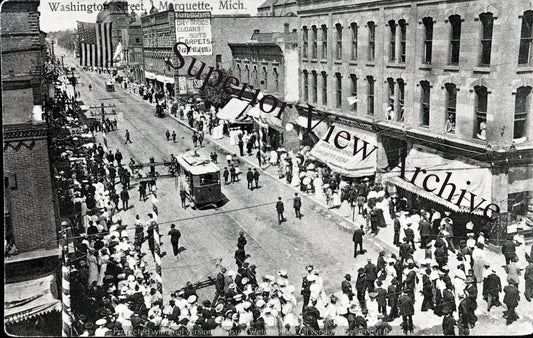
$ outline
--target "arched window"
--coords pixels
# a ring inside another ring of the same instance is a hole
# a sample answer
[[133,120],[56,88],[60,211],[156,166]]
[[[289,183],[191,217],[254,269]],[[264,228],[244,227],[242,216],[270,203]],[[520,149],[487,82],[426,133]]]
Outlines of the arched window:
[[475,111],[476,119],[474,127],[474,137],[484,140],[486,139],[486,129],[488,102],[488,92],[486,86],[475,86],[474,89],[476,95],[475,106]]
[[357,60],[358,44],[358,30],[357,23],[353,22],[355,23],[351,23],[350,27],[351,27],[352,42],[351,49],[351,60]]
[[335,75],[336,93],[336,108],[339,108],[339,110],[342,106],[342,77],[340,73],[336,73]]
[[513,139],[527,139],[528,119],[528,115],[530,103],[530,94],[533,88],[528,86],[519,87],[516,93],[515,104],[514,124],[513,133]]
[[248,65],[246,65],[245,68],[246,83],[250,83],[250,74]]
[[323,105],[327,105],[327,86],[328,88],[327,79],[327,74],[324,70],[321,74],[322,74],[322,103]]
[[311,98],[313,103],[317,103],[317,99],[318,83],[318,75],[316,71],[312,71],[312,98]]
[[387,120],[396,120],[395,113],[395,86],[394,79],[392,78],[387,78],[388,92],[388,97],[387,116]]
[[242,73],[241,66],[239,65],[237,65],[237,73],[239,81],[242,81]]
[[356,111],[357,109],[357,78],[355,74],[351,74],[350,76],[351,84],[351,93],[352,99],[354,103],[351,105],[352,111]]
[[492,13],[482,13],[479,17],[482,26],[481,39],[481,51],[479,65],[486,67],[490,66],[491,54],[492,39],[493,29],[493,23],[494,19]]
[[369,37],[368,40],[368,61],[374,61],[375,57],[375,22],[371,21],[367,23]]
[[303,58],[307,58],[308,56],[308,30],[307,26],[303,26],[303,37],[302,52],[302,56]]
[[390,20],[388,23],[390,29],[389,40],[389,61],[393,63],[396,59],[396,24],[394,20]]
[[304,70],[303,73],[303,97],[305,102],[307,102],[309,98],[308,94],[309,92],[309,83],[308,74],[307,70]]
[[451,24],[450,44],[449,65],[458,65],[459,61],[460,44],[461,32],[461,17],[458,15],[453,15],[449,17],[450,26]]
[[267,69],[268,68],[264,67],[262,69],[262,82],[263,88],[268,89],[268,74]]
[[326,25],[322,25],[321,27],[322,35],[322,59],[326,59],[327,57],[327,46],[328,40],[327,31],[327,27]]
[[421,92],[421,98],[420,121],[420,125],[424,127],[429,127],[430,119],[430,85],[428,81],[422,81],[420,82]]
[[431,64],[432,58],[432,50],[433,28],[433,19],[430,17],[426,17],[422,20],[424,27],[424,46],[423,63],[426,64]]
[[278,92],[279,90],[279,76],[277,68],[273,68],[274,82],[274,92]]
[[259,88],[259,84],[257,68],[256,66],[253,67],[252,76],[253,80],[253,84],[255,88]]
[[318,48],[318,43],[317,41],[318,37],[318,33],[317,28],[314,24],[312,27],[312,33],[311,37],[312,41],[312,58],[317,58]]
[[342,58],[342,25],[339,23],[335,25],[336,33],[336,58],[337,60],[341,60]]
[[445,83],[446,95],[446,110],[445,133],[455,134],[456,118],[456,112],[457,92],[457,88],[455,84],[451,83]]
[[521,34],[519,52],[519,65],[532,65],[533,63],[533,11],[527,11],[523,13],[522,19]]
[[407,25],[405,20],[402,19],[398,21],[398,25],[400,28],[400,43],[399,58],[399,62],[401,63],[405,63],[406,59],[406,33]]
[[367,81],[368,85],[367,90],[367,114],[373,116],[374,114],[374,93],[375,81],[373,77],[374,76],[367,76]]

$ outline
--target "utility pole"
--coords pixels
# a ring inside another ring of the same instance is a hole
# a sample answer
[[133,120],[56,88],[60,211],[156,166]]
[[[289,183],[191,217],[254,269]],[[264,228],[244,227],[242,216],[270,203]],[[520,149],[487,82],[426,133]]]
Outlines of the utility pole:
[[105,122],[105,115],[117,115],[116,112],[109,113],[105,113],[105,108],[112,108],[116,106],[113,104],[104,105],[102,102],[100,106],[95,106],[91,105],[90,108],[93,109],[100,108],[101,110],[101,121],[103,126]]

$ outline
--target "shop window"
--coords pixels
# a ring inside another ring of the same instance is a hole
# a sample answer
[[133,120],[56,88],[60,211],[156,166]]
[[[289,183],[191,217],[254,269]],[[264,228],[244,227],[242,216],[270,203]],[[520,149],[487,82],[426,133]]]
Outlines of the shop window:
[[317,27],[313,25],[312,28],[312,32],[311,36],[312,42],[312,58],[317,58],[318,49],[317,42],[317,36],[318,32],[317,31]]
[[326,72],[322,72],[322,103],[323,105],[327,105],[327,76]]
[[318,75],[316,71],[312,71],[312,101],[313,103],[317,103],[317,99],[318,83]]
[[393,63],[396,59],[396,24],[394,20],[390,20],[388,23],[390,29],[389,40],[389,61]]
[[481,37],[481,48],[479,65],[485,67],[490,66],[491,54],[492,39],[493,29],[493,23],[494,19],[492,13],[482,13],[479,17],[482,26]]
[[322,25],[321,27],[322,35],[322,59],[326,59],[327,57],[327,45],[328,41],[327,34],[327,27],[326,25]]
[[420,125],[424,127],[429,127],[430,117],[430,85],[428,81],[422,81],[420,82],[421,94],[421,98],[420,121]]
[[516,193],[508,194],[508,207],[510,219],[510,223],[515,223],[527,218],[528,214],[528,206],[532,204],[533,194],[532,192],[525,191]]
[[342,78],[340,73],[336,73],[335,75],[336,89],[336,108],[340,109],[342,106]]
[[456,118],[456,111],[457,93],[457,89],[455,84],[451,83],[445,83],[446,95],[446,113],[445,132],[451,134],[455,134]]
[[[357,100],[357,79],[356,75],[352,74],[350,75],[351,83],[351,95],[354,100]],[[353,111],[357,111],[357,101],[355,101],[355,103],[351,105],[352,112]]]
[[302,50],[302,54],[303,58],[307,58],[308,56],[308,30],[307,26],[304,26],[303,29],[303,39]]
[[350,27],[351,27],[352,40],[351,51],[351,60],[357,60],[358,37],[358,28],[356,23],[351,23]]
[[461,17],[458,15],[453,15],[449,17],[449,22],[451,26],[450,43],[450,48],[449,65],[458,65],[459,61],[460,46],[461,30]]
[[303,72],[303,97],[305,102],[307,102],[309,98],[308,95],[308,81],[309,81],[308,77],[308,73],[305,69]]
[[253,80],[253,84],[255,88],[259,88],[259,84],[258,77],[257,67],[255,66],[253,67],[252,76]]
[[337,60],[341,60],[342,58],[342,28],[341,24],[337,24],[335,25],[336,31],[336,58]]
[[397,78],[398,92],[398,96],[397,94],[398,100],[398,113],[394,115],[396,115],[397,121],[403,122],[404,120],[404,114],[405,86],[405,82],[400,77],[398,80]]
[[373,77],[374,76],[367,76],[367,114],[373,116],[374,114],[374,93],[375,81]]
[[476,119],[475,124],[474,137],[484,140],[486,139],[486,130],[488,99],[488,92],[486,87],[482,86],[476,86],[474,89],[476,96],[475,109]]
[[525,11],[522,17],[522,21],[520,42],[519,51],[519,65],[527,65],[531,66],[533,63],[533,11]]
[[406,59],[406,31],[407,25],[405,20],[402,19],[398,21],[398,25],[400,28],[400,43],[399,58],[399,62],[401,63],[405,63]]
[[395,86],[394,79],[392,78],[387,78],[388,96],[387,116],[387,120],[395,120],[395,110],[394,112],[395,106],[395,96],[394,98],[395,92]]
[[527,138],[527,121],[530,102],[529,101],[532,88],[528,86],[526,87],[521,87],[517,89],[515,101],[514,126],[513,137],[514,140],[521,140],[525,141]]
[[424,38],[423,63],[426,64],[431,64],[432,60],[432,55],[433,23],[433,19],[430,17],[426,17],[422,20],[424,27]]
[[375,22],[371,21],[367,23],[367,24],[369,36],[368,55],[368,61],[374,61],[375,57]]

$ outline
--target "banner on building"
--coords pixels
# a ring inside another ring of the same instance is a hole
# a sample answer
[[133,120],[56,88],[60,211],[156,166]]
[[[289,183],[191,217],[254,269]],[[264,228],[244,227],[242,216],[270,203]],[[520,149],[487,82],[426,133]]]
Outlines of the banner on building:
[[80,60],[80,65],[88,67],[99,67],[106,68],[113,67],[112,42],[112,23],[90,23],[77,21],[78,29],[79,50]]
[[[176,36],[177,42],[182,42],[188,45],[190,48],[188,55],[212,55],[211,30],[211,16],[210,12],[176,12],[175,18],[176,22]],[[186,53],[184,49],[182,53]]]

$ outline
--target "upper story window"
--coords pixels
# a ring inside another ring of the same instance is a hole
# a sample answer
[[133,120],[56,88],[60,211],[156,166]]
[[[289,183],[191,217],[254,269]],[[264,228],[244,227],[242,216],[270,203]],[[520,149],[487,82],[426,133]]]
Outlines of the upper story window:
[[303,58],[307,58],[308,56],[308,30],[307,26],[304,26],[303,29],[303,39],[302,50],[302,54]]
[[449,17],[449,22],[451,26],[450,43],[449,65],[458,65],[459,61],[460,46],[461,30],[461,17],[458,15],[453,15]]
[[318,80],[318,75],[316,71],[312,71],[312,102],[315,103],[317,102]]
[[327,105],[327,76],[326,72],[323,71],[322,74],[322,103],[323,105]]
[[242,73],[241,66],[239,65],[237,65],[237,73],[239,81],[243,81],[241,80],[242,78]]
[[358,38],[358,28],[356,23],[351,23],[350,27],[351,27],[352,42],[351,49],[351,60],[357,60]]
[[486,87],[482,86],[475,86],[474,89],[476,95],[475,106],[475,111],[476,119],[474,127],[474,137],[484,140],[486,139],[486,124],[487,120],[488,98],[488,92]]
[[375,22],[371,21],[367,23],[367,24],[369,36],[368,55],[368,61],[374,61],[375,57]]
[[317,58],[318,56],[318,49],[317,40],[318,36],[317,27],[313,25],[312,28],[312,32],[311,36],[312,42],[312,58]]
[[340,73],[336,73],[335,75],[336,85],[336,108],[341,108],[342,106],[342,78]]
[[422,81],[420,82],[421,94],[421,98],[420,121],[420,125],[424,127],[429,127],[430,119],[430,85],[428,81]]
[[255,88],[259,88],[259,84],[257,68],[254,65],[252,73],[253,79],[253,84]]
[[397,78],[398,92],[397,96],[398,100],[398,106],[396,115],[397,121],[403,122],[404,120],[404,115],[405,95],[405,83],[403,79],[399,78],[398,80]]
[[479,17],[482,26],[481,35],[481,49],[479,65],[486,67],[490,66],[491,54],[492,39],[493,29],[493,23],[494,19],[492,13],[482,13]]
[[518,61],[519,65],[533,65],[533,11],[526,11],[522,17],[522,22],[520,42],[519,51],[519,59]]
[[528,86],[526,87],[519,87],[516,93],[515,104],[514,124],[513,135],[513,140],[518,140],[520,139],[525,141],[527,139],[528,119],[528,115],[530,103],[529,101],[530,99],[532,88]]
[[321,27],[322,35],[322,56],[321,54],[322,59],[326,59],[327,57],[327,46],[328,42],[327,33],[327,27],[326,25],[322,25]]
[[304,70],[303,73],[303,97],[305,102],[307,102],[309,98],[308,94],[309,90],[309,83],[308,74],[307,70]]
[[263,88],[268,89],[268,74],[267,69],[268,68],[264,67],[262,69],[262,82]]
[[250,73],[249,68],[246,64],[245,69],[246,83],[250,83]]
[[387,118],[387,120],[396,120],[395,113],[395,86],[394,79],[392,78],[387,78],[388,94]]
[[432,58],[432,50],[433,28],[433,19],[430,17],[426,17],[422,20],[424,27],[424,40],[423,61],[421,61],[425,64],[431,64]]
[[277,68],[273,68],[274,82],[274,91],[277,92],[279,91],[279,76]]
[[399,58],[399,62],[401,63],[405,63],[406,59],[406,43],[407,35],[406,33],[407,25],[405,20],[402,19],[398,21],[398,25],[400,29],[400,39]]
[[355,74],[351,74],[350,76],[351,84],[351,95],[354,102],[351,106],[352,111],[356,111],[357,109],[357,78]]
[[455,84],[451,83],[445,83],[446,95],[446,114],[445,129],[445,133],[455,134],[456,118],[456,114],[457,92],[457,88]]
[[390,20],[388,23],[390,29],[389,40],[389,61],[393,63],[396,59],[396,24],[394,20]]
[[367,91],[367,114],[373,116],[374,114],[374,93],[375,81],[373,76],[367,76],[367,86],[368,84]]
[[342,28],[341,24],[337,24],[335,25],[336,31],[336,58],[337,60],[341,60],[342,58]]

